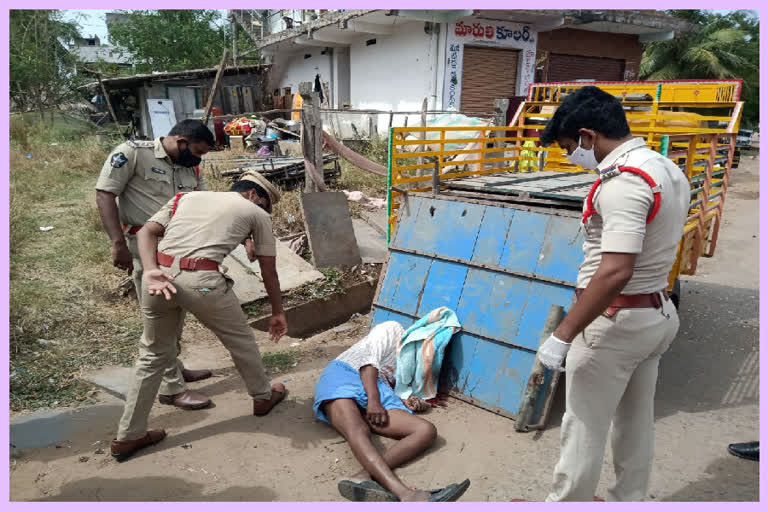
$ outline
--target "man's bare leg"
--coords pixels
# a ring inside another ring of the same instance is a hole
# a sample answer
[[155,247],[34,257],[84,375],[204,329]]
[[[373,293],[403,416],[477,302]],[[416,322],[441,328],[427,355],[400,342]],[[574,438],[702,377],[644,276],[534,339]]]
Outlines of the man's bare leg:
[[[390,469],[394,469],[406,463],[422,453],[432,445],[437,437],[437,429],[431,422],[402,410],[389,410],[389,424],[385,427],[370,427],[373,432],[382,436],[398,440],[398,442],[388,448],[382,456]],[[371,479],[371,475],[364,469],[350,478],[358,482]]]
[[324,409],[333,426],[344,436],[357,459],[363,467],[365,472],[385,488],[393,493],[402,501],[426,501],[430,495],[427,491],[410,489],[393,473],[391,464],[399,465],[413,458],[424,451],[434,440],[437,432],[431,424],[419,418],[414,418],[431,426],[432,431],[423,426],[417,427],[417,432],[413,432],[413,423],[404,421],[409,414],[403,411],[390,411],[390,421],[388,426],[378,430],[382,435],[397,436],[400,440],[386,452],[387,458],[381,455],[370,440],[371,428],[360,412],[356,402],[351,399],[338,399],[325,403]]

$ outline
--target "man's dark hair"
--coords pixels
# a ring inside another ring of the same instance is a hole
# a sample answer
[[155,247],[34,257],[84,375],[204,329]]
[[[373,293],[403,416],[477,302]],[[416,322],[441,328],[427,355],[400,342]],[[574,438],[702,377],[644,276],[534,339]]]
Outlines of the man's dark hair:
[[631,133],[621,102],[613,96],[595,86],[586,86],[567,96],[559,106],[540,136],[541,145],[548,146],[558,139],[565,137],[579,141],[579,129],[584,128],[596,131],[611,139],[622,139]]
[[207,126],[200,121],[195,119],[186,119],[179,122],[172,128],[168,134],[170,136],[184,136],[190,143],[203,142],[207,142],[209,146],[215,146],[215,139],[213,134]]
[[234,192],[244,193],[250,190],[255,190],[258,196],[269,200],[269,195],[263,187],[252,181],[246,180],[242,180],[234,183],[231,188],[231,191]]

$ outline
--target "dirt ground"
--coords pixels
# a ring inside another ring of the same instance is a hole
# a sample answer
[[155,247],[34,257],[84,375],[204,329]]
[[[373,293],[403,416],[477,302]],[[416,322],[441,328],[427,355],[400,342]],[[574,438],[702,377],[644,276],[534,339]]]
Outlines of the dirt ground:
[[[307,340],[283,339],[277,347],[269,343],[264,333],[257,332],[263,351],[290,348],[302,350],[300,362],[287,373],[273,376],[290,388],[290,397],[266,418],[250,416],[250,402],[226,352],[205,332],[192,332],[184,359],[190,367],[215,368],[215,378],[191,385],[213,397],[216,407],[199,411],[182,411],[156,404],[150,426],[167,428],[170,437],[126,462],[117,464],[107,453],[123,404],[106,396],[98,414],[90,414],[66,443],[25,451],[11,461],[10,500],[77,501],[344,501],[335,488],[337,479],[360,470],[347,445],[333,430],[315,419],[311,409],[314,383],[327,362],[365,334],[370,318],[363,316]],[[743,156],[740,168],[734,170],[716,257],[701,260],[697,274],[682,283],[681,326],[678,338],[661,362],[657,394],[656,453],[649,500],[660,501],[757,501],[759,497],[759,464],[728,455],[727,443],[757,440],[759,411],[758,307],[758,159]],[[398,471],[406,483],[430,489],[470,477],[472,484],[462,501],[544,500],[558,455],[559,428],[563,407],[562,385],[547,430],[539,433],[516,434],[511,421],[454,399],[427,414],[437,427],[441,438],[427,454]],[[613,479],[609,447],[597,495],[604,496]]]

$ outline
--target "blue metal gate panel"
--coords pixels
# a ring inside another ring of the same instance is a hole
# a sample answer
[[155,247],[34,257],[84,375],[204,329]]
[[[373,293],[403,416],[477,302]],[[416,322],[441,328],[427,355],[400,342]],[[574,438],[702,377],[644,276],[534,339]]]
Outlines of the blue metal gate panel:
[[[571,302],[582,251],[583,238],[576,213],[551,209],[540,209],[410,193],[407,206],[403,210],[390,246],[389,257],[374,305],[372,324],[394,319],[406,327],[436,307],[445,306],[455,310],[464,329],[452,339],[441,373],[441,385],[454,395],[507,416],[515,416],[520,407],[550,307],[555,304],[567,309]],[[542,395],[538,400],[541,405],[546,397]]]

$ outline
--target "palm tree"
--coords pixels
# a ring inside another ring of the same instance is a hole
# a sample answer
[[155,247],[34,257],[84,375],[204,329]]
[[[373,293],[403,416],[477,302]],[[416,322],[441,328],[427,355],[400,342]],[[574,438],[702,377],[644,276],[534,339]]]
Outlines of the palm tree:
[[745,103],[745,111],[742,118],[745,125],[755,126],[759,118],[758,94],[759,90],[759,20],[747,11],[734,11],[724,15],[700,10],[676,11],[669,13],[695,23],[696,29],[670,41],[648,43],[645,47],[640,69],[640,78],[648,80],[701,79],[743,79],[742,99]]

